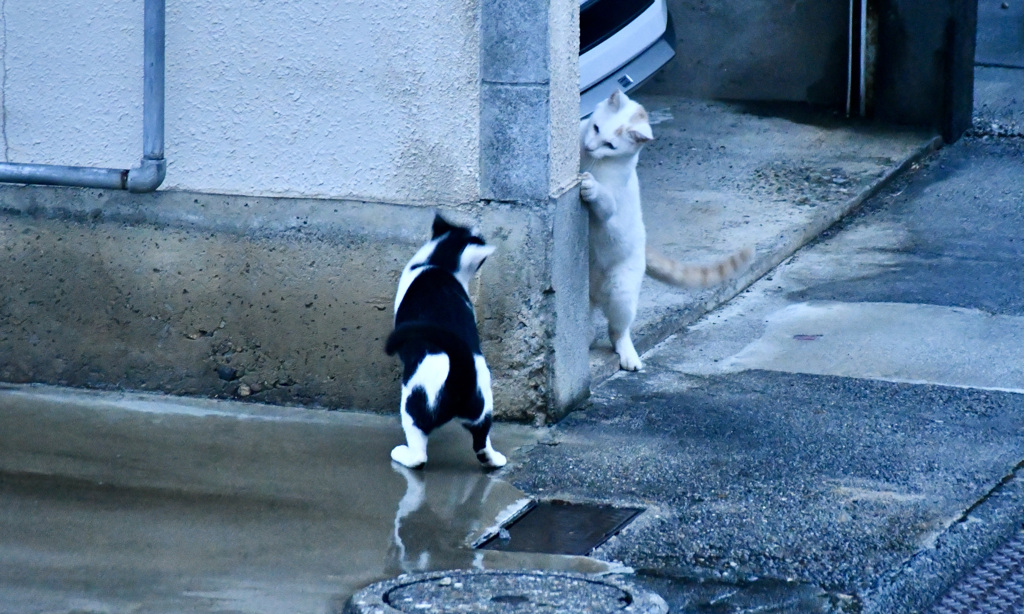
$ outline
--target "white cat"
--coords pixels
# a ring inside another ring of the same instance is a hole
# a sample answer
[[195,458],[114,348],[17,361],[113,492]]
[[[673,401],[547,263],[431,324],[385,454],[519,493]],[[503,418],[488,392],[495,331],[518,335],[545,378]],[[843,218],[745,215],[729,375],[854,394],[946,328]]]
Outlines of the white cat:
[[607,317],[609,335],[622,369],[634,371],[642,368],[642,363],[631,339],[630,328],[635,317],[644,272],[661,281],[683,287],[699,287],[719,283],[748,263],[753,257],[753,249],[747,248],[714,265],[684,265],[661,255],[647,247],[636,168],[640,149],[654,139],[647,113],[641,105],[618,90],[599,104],[592,115],[580,122],[581,198],[589,206],[590,258],[590,298],[592,306],[599,307]]

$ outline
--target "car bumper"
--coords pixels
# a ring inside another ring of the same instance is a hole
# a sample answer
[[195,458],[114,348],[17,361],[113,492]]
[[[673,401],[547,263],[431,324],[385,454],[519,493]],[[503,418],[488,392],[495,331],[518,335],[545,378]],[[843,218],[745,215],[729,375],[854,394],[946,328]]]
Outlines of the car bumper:
[[598,103],[609,96],[615,89],[620,89],[627,93],[641,85],[674,57],[676,43],[674,27],[671,15],[667,15],[664,30],[661,35],[626,64],[618,68],[581,90],[580,101],[580,118],[590,115]]

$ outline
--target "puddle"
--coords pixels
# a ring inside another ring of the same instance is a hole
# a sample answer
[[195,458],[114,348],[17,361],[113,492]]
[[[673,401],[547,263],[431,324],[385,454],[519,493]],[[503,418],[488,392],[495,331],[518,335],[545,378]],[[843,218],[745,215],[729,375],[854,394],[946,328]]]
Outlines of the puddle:
[[[33,609],[65,611],[80,603],[103,604],[106,611],[189,612],[252,611],[318,612],[369,584],[406,573],[452,569],[503,569],[530,568],[599,573],[623,570],[587,557],[477,550],[471,547],[521,511],[530,498],[498,476],[481,471],[462,428],[441,429],[431,437],[431,460],[425,470],[412,471],[391,463],[387,453],[403,437],[396,418],[267,407],[226,402],[200,403],[157,396],[67,392],[53,387],[19,387],[0,396],[0,601],[32,604]],[[492,434],[497,447],[510,454],[537,441],[539,430],[498,424]]]

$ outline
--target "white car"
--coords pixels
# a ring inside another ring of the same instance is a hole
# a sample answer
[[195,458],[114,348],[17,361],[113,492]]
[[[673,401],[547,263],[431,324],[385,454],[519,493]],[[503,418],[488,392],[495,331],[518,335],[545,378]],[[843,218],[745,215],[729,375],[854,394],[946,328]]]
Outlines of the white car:
[[580,0],[580,71],[581,119],[591,114],[597,104],[618,88],[628,93],[648,79],[675,56],[675,33],[665,0]]

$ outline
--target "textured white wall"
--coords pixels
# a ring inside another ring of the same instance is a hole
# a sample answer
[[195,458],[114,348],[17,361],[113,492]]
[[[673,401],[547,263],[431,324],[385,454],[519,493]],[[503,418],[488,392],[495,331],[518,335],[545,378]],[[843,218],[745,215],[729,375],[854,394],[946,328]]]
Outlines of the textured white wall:
[[[479,32],[476,0],[418,0],[414,2],[365,3],[356,1],[193,0],[167,3],[166,155],[170,165],[162,188],[254,195],[293,195],[426,203],[474,201],[478,198],[479,133]],[[5,36],[0,46],[3,57],[4,152],[6,161],[127,168],[141,157],[142,0],[5,0],[2,4]]]

